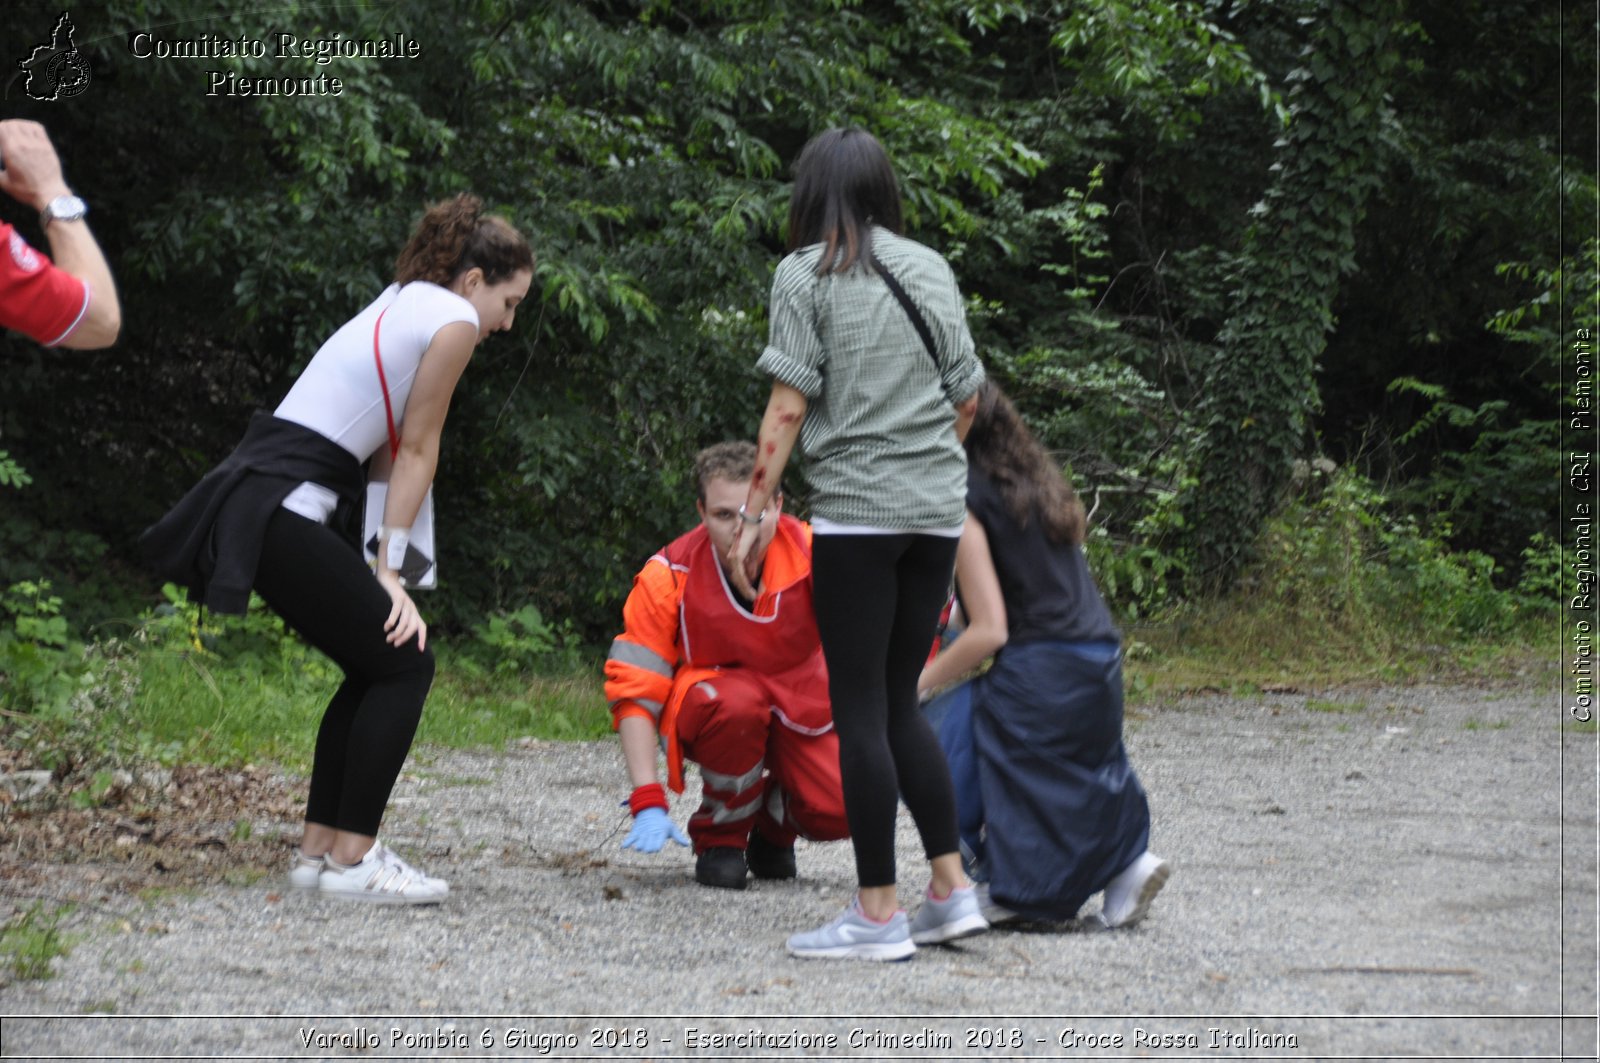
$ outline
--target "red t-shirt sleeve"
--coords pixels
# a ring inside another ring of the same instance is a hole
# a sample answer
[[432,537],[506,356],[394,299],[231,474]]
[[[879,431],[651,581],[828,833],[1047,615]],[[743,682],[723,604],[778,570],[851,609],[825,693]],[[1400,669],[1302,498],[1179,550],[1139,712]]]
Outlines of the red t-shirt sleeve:
[[43,254],[33,248],[8,224],[0,223],[0,326],[20,331],[45,346],[54,346],[66,339],[82,320],[88,309],[90,293],[87,283],[57,267]]

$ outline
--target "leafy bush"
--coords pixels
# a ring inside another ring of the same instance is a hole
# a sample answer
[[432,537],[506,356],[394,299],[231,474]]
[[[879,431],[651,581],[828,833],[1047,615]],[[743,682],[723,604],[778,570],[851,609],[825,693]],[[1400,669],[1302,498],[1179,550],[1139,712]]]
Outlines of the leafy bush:
[[48,581],[25,581],[12,585],[0,598],[0,728],[5,745],[56,776],[58,791],[79,808],[97,804],[121,784],[127,765],[152,762],[174,763],[178,746],[155,741],[147,731],[127,725],[139,685],[127,642],[104,640],[85,645],[70,637],[68,621]]
[[1182,517],[1175,507],[1176,491],[1157,491],[1154,495],[1149,508],[1133,522],[1130,535],[1119,541],[1104,524],[1092,523],[1085,545],[1096,581],[1115,614],[1129,622],[1153,619],[1175,602],[1188,570],[1187,560],[1183,554],[1164,545],[1176,539],[1171,533],[1181,526]]
[[1526,594],[1495,586],[1498,568],[1492,557],[1477,551],[1453,551],[1449,545],[1449,526],[1442,522],[1427,530],[1412,515],[1396,516],[1389,499],[1366,479],[1346,467],[1329,475],[1317,469],[1305,494],[1269,523],[1261,563],[1251,576],[1256,587],[1304,622],[1327,624],[1378,639],[1424,638],[1439,641],[1505,636],[1526,612]]
[[11,585],[0,597],[0,708],[17,716],[61,717],[68,712],[73,695],[82,688],[87,671],[83,647],[69,636],[67,619],[61,613],[62,598],[51,593],[50,581],[23,581]]
[[524,674],[547,674],[571,670],[579,663],[580,639],[570,619],[557,626],[547,623],[537,608],[529,603],[513,612],[498,611],[472,629],[473,639],[463,647],[455,661],[470,674],[505,676]]
[[268,608],[258,595],[252,594],[244,616],[224,616],[208,612],[188,600],[186,591],[168,582],[161,591],[166,601],[141,620],[140,631],[142,643],[154,652],[193,654],[197,660],[225,662],[231,667],[274,676],[293,688],[320,688],[339,679],[340,671],[329,659],[291,632],[277,614]]

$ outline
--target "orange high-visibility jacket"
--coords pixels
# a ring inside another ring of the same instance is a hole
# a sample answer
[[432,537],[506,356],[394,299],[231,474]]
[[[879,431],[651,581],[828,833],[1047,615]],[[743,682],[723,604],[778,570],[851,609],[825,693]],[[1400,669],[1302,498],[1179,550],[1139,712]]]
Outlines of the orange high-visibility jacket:
[[[605,691],[612,708],[614,728],[627,716],[649,717],[665,740],[669,786],[679,794],[684,790],[682,762],[675,721],[687,690],[725,668],[746,667],[768,688],[781,723],[808,734],[824,733],[831,728],[826,672],[810,599],[811,527],[784,514],[764,559],[760,596],[748,612],[736,601],[716,559],[709,534],[702,524],[653,555],[637,575],[624,608],[624,631],[613,641],[605,668]],[[714,633],[715,638],[693,637],[695,632]]]

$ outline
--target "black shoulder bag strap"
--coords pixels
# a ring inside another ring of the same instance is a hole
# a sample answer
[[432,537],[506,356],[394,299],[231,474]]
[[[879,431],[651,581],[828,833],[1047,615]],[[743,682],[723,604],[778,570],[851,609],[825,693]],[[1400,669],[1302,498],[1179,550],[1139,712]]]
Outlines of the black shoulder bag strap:
[[907,313],[934,363],[936,371],[939,371],[939,359],[930,328],[920,311],[897,280],[873,254],[872,264]]

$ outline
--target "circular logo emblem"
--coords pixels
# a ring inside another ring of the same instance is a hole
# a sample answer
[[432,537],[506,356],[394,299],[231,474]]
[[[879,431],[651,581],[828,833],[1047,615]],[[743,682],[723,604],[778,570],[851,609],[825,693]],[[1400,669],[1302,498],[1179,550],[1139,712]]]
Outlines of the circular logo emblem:
[[78,96],[85,90],[91,79],[91,71],[88,63],[77,50],[73,49],[59,54],[50,60],[45,73],[46,84],[57,100]]

